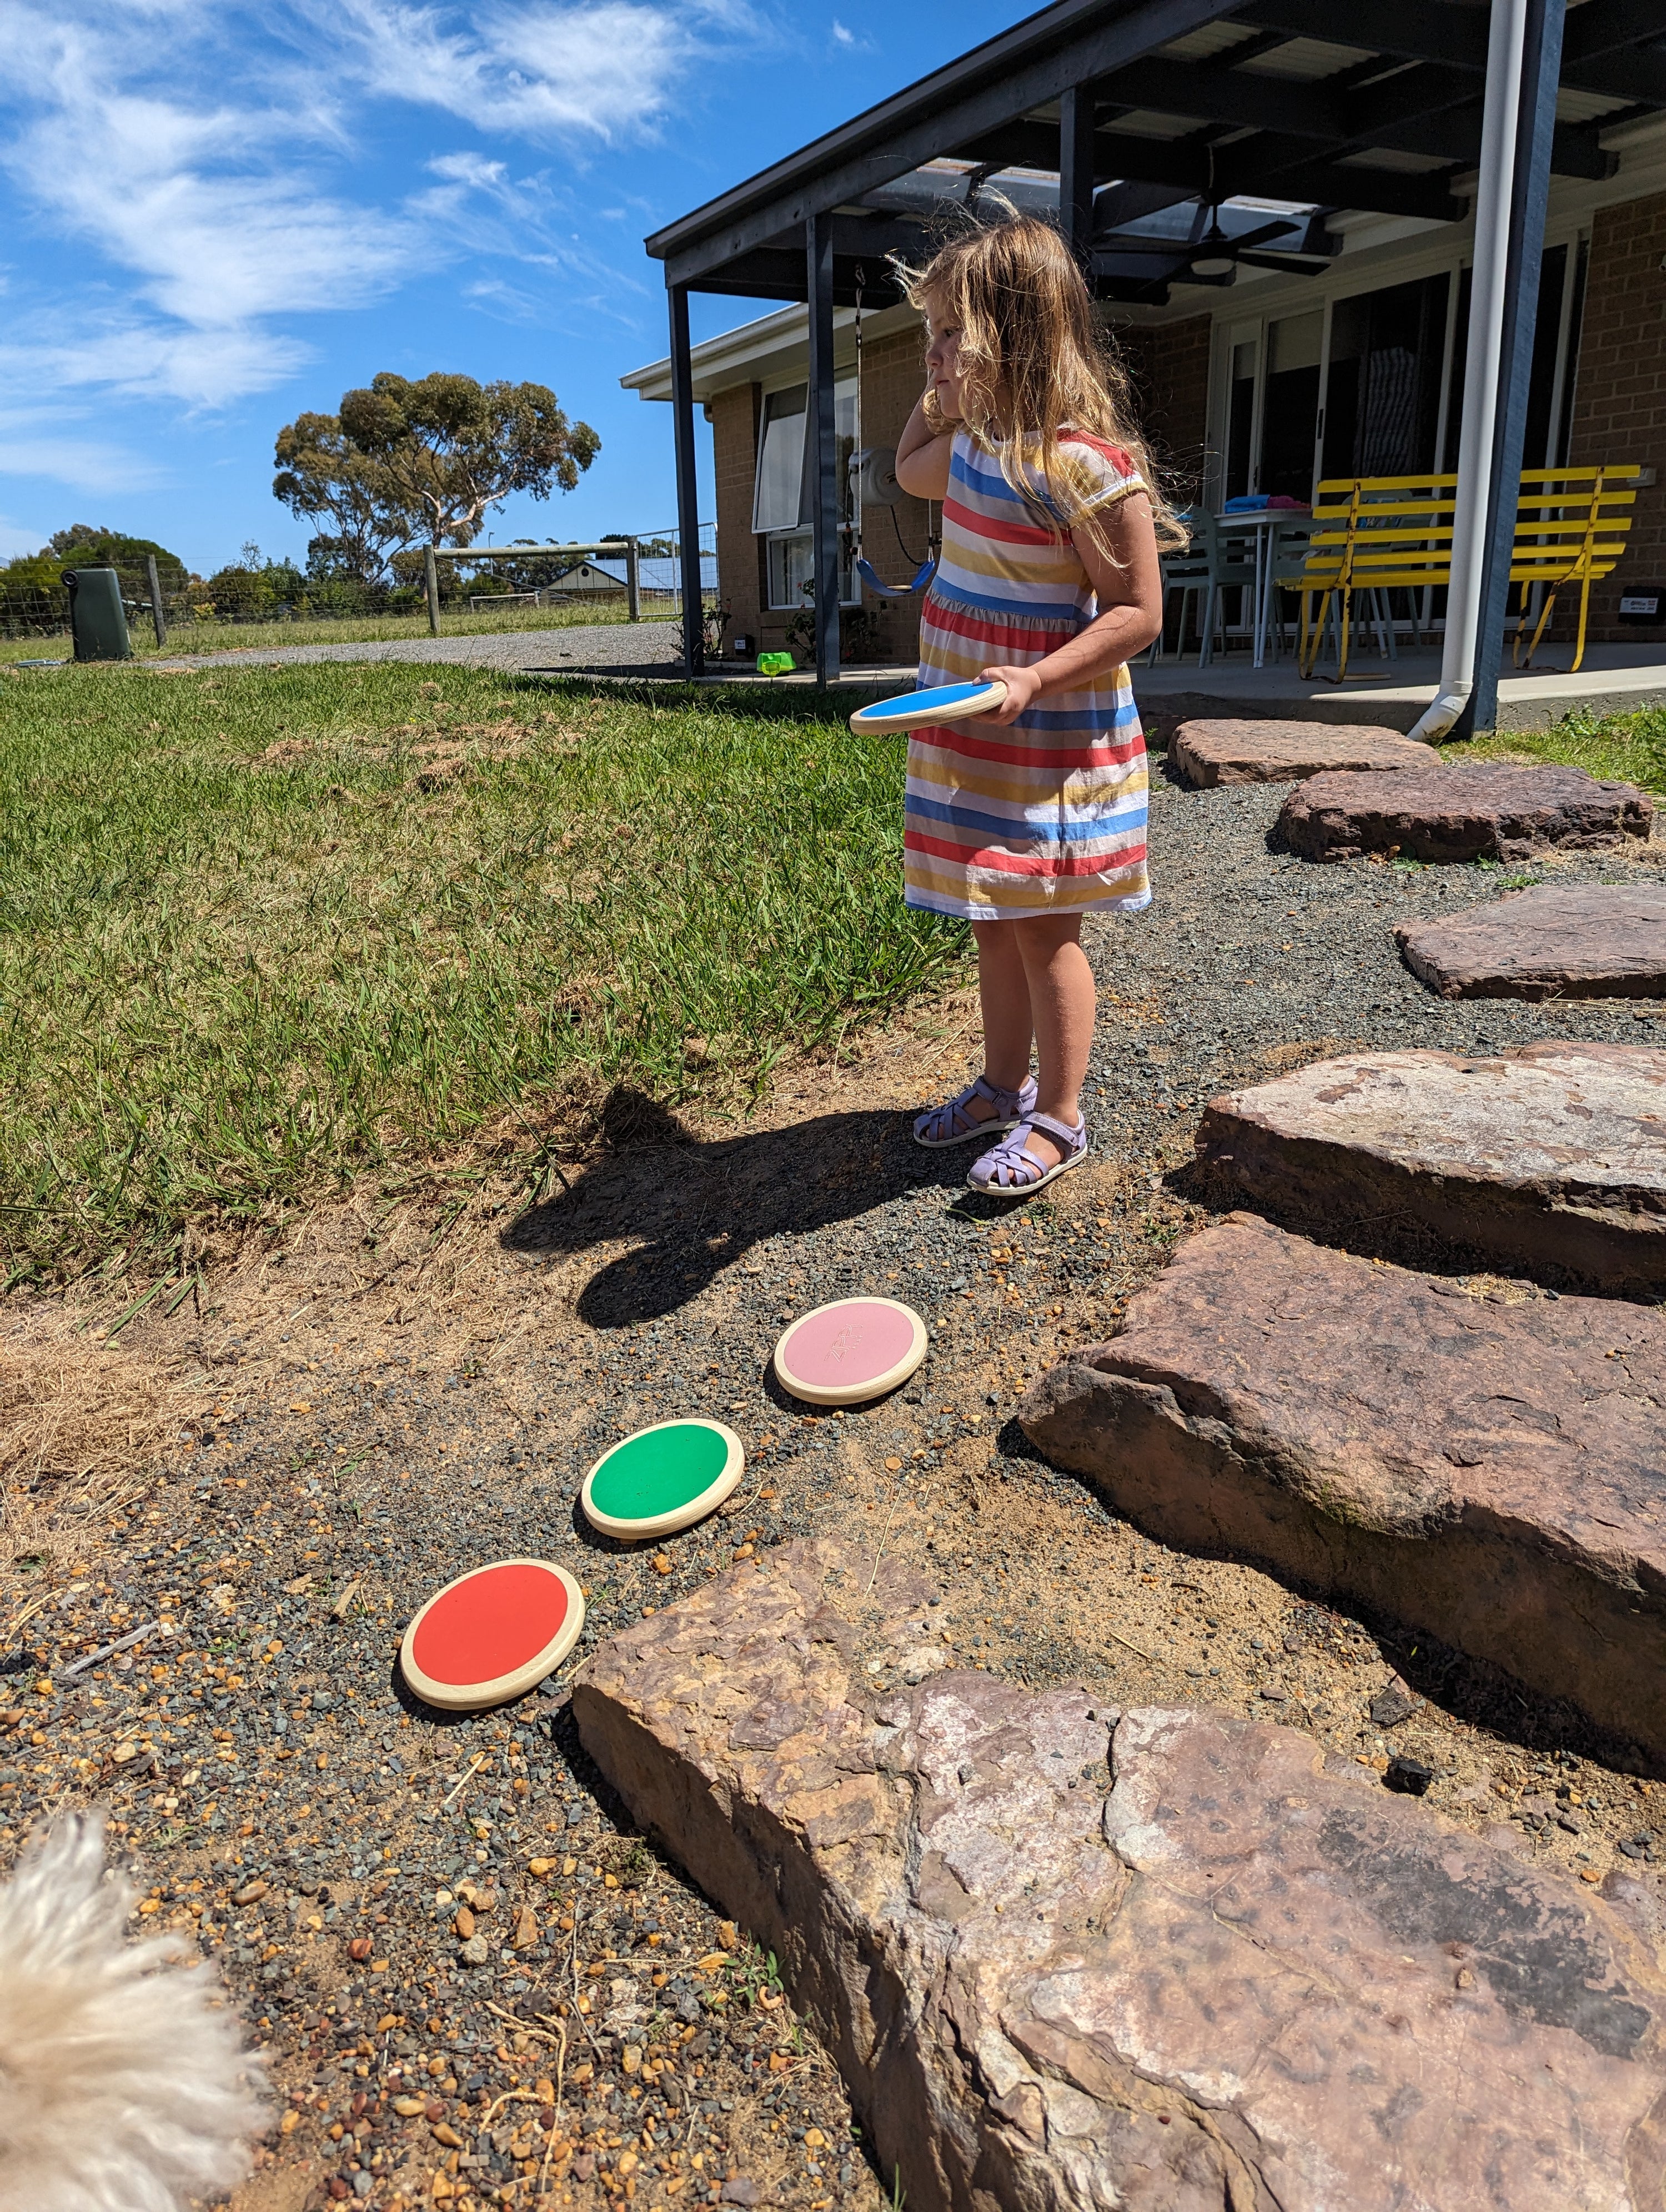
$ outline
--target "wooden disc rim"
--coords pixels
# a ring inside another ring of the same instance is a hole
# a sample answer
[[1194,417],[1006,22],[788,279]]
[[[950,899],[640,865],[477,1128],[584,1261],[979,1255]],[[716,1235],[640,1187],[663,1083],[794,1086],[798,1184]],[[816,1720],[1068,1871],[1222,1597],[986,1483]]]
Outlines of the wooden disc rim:
[[[922,1317],[913,1308],[900,1301],[876,1294],[855,1294],[824,1304],[796,1318],[779,1338],[773,1357],[773,1370],[784,1389],[806,1403],[845,1405],[865,1402],[887,1395],[909,1379],[923,1363],[929,1344],[929,1332]],[[885,1373],[861,1382],[840,1385],[816,1384],[793,1376],[784,1357],[788,1341],[800,1328],[821,1316],[852,1305],[882,1305],[903,1316],[912,1325],[912,1340],[909,1351]]]
[[[430,1596],[410,1621],[402,1638],[399,1654],[400,1672],[408,1686],[426,1703],[441,1710],[470,1711],[513,1700],[525,1694],[560,1666],[579,1640],[585,1621],[585,1602],[581,1587],[567,1570],[552,1561],[526,1557],[492,1560],[460,1574]],[[528,1566],[544,1571],[562,1585],[568,1606],[557,1633],[533,1656],[504,1674],[469,1684],[440,1681],[418,1667],[414,1656],[415,1642],[426,1617],[452,1593],[479,1576],[508,1566]]]
[[[745,1471],[745,1449],[739,1436],[727,1425],[707,1416],[684,1415],[636,1431],[610,1447],[588,1470],[581,1491],[581,1504],[586,1516],[599,1531],[625,1540],[641,1540],[679,1532],[707,1517],[727,1500],[739,1484]],[[720,1473],[706,1488],[673,1509],[634,1519],[611,1514],[594,1503],[594,1484],[609,1460],[632,1443],[669,1430],[696,1425],[713,1431],[725,1442],[727,1454]]]
[[[1006,699],[1007,687],[999,681],[970,688],[973,696],[963,699],[945,714],[940,695],[944,691],[963,688],[945,686],[899,696],[909,702],[903,710],[884,713],[881,707],[894,704],[889,701],[856,710],[849,716],[849,727],[856,734],[881,734],[974,718],[994,709]],[[933,704],[934,690],[939,696]]]

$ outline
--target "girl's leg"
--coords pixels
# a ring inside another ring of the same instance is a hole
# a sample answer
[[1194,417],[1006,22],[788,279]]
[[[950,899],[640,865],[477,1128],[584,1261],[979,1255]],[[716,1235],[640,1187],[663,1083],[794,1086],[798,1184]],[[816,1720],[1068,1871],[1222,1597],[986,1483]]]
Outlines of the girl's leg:
[[[1029,918],[1000,927],[1012,930],[1024,974],[1026,1021],[1032,1021],[1037,1042],[1038,1097],[1037,1110],[1073,1127],[1079,1118],[1080,1092],[1087,1072],[1095,1022],[1096,996],[1092,970],[1079,942],[1080,916],[1059,915]],[[1037,1130],[1026,1139],[1026,1149],[1050,1165],[1061,1157],[1061,1148]]]
[[1033,1029],[1027,975],[1018,941],[1019,923],[975,921],[972,926],[979,957],[979,991],[984,1038],[984,1073],[992,1084],[1010,1091],[1017,1091],[1029,1075]]

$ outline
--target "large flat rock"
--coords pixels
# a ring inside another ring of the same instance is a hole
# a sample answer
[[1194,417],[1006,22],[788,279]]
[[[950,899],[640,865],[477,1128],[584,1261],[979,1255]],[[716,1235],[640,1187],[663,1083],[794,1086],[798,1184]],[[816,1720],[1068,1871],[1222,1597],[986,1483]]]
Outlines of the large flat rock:
[[1037,1693],[929,1664],[925,1584],[826,1543],[791,1544],[612,1639],[585,1666],[572,1699],[584,1742],[636,1817],[781,1960],[800,2009],[814,2009],[837,2056],[887,2184],[897,2174],[911,2212],[1657,2212],[1666,2150],[1666,1976],[1633,1918],[1367,1780],[1296,1732],[1187,1709],[1104,1710],[1078,1686]]
[[1037,1381],[1018,1410],[1025,1431],[1053,1462],[1090,1478],[1120,1510],[1167,1542],[1262,1561],[1287,1579],[1377,1611],[1502,1668],[1540,1693],[1572,1701],[1656,1771],[1666,1772],[1666,1315],[1616,1301],[1534,1295],[1500,1304],[1455,1283],[1319,1247],[1240,1214],[1185,1243],[1153,1286],[1132,1302],[1123,1334],[1067,1360]]
[[1389,771],[1429,768],[1432,757],[1428,747],[1393,730],[1367,725],[1335,725],[1315,722],[1222,719],[1187,720],[1179,725],[1169,744],[1169,763],[1195,787],[1303,780],[1322,770]]
[[1428,862],[1520,860],[1547,850],[1594,850],[1650,836],[1654,803],[1647,793],[1628,783],[1599,781],[1580,769],[1560,765],[1523,766],[1501,762],[1453,766],[1426,752],[1423,766],[1389,772],[1315,775],[1290,795],[1280,811],[1275,832],[1292,850],[1318,860],[1341,860],[1373,853],[1395,852]]
[[1319,1222],[1337,1233],[1371,1224],[1412,1222],[1499,1264],[1623,1292],[1666,1283],[1666,1050],[1561,1041],[1473,1059],[1422,1048],[1359,1054],[1318,1062],[1209,1103],[1195,1138],[1199,1156],[1222,1164],[1245,1194],[1273,1211]]
[[1511,997],[1537,1002],[1554,998],[1666,997],[1666,887],[1657,884],[1542,885],[1435,920],[1397,925],[1394,933],[1408,967],[1446,999]]

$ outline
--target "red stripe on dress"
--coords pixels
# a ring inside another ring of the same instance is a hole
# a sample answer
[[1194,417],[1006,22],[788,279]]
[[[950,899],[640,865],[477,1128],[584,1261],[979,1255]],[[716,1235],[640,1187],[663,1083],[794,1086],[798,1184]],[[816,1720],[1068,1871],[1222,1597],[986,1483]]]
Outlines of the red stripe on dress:
[[1139,480],[1139,471],[1131,454],[1126,450],[1082,430],[1068,429],[1060,433],[1059,441],[1061,446],[1073,442],[1085,445],[1112,464],[1124,477]]
[[[1128,739],[1115,745],[1097,740],[1072,747],[1004,744],[961,733],[952,726],[925,726],[911,732],[914,740],[968,760],[1026,768],[1085,769],[1123,766],[1145,754],[1143,733],[1136,726]],[[1039,792],[1037,803],[1048,795]]]
[[990,848],[970,849],[908,828],[903,839],[904,849],[954,863],[964,868],[1021,876],[1058,878],[1088,877],[1122,872],[1145,863],[1147,849],[1146,842],[1094,855],[1024,856]]
[[1017,650],[1035,652],[1041,657],[1059,648],[1057,642],[1069,642],[1080,633],[1078,627],[1064,621],[1032,626],[1012,625],[992,617],[959,613],[938,601],[922,620],[922,629],[985,644],[1000,644]]
[[1039,526],[1002,521],[995,516],[970,507],[958,499],[945,499],[942,511],[945,522],[953,521],[964,526],[971,537],[990,538],[1013,544],[1045,545],[1055,548],[1062,558],[1067,557],[1066,544],[1061,543],[1051,531]]

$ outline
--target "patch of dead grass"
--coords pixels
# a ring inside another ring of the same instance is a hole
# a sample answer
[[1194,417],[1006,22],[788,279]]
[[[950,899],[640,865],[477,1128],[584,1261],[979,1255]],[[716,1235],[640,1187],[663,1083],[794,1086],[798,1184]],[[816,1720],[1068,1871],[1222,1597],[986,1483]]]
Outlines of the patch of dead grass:
[[168,1435],[179,1428],[191,1395],[178,1373],[134,1351],[96,1342],[70,1310],[45,1305],[15,1321],[0,1342],[0,1574],[10,1573],[27,1559],[54,1571],[86,1555],[95,1524],[143,1486]]

